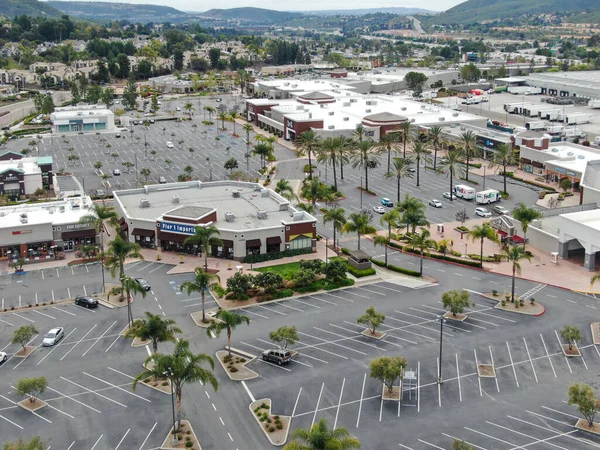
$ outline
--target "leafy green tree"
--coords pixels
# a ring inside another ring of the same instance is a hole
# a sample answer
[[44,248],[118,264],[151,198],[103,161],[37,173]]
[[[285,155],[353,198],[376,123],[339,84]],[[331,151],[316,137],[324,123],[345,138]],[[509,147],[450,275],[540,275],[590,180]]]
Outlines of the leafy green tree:
[[369,191],[368,174],[369,169],[373,169],[379,166],[381,162],[377,149],[378,148],[372,141],[363,141],[358,143],[356,150],[352,156],[353,163],[351,167],[364,169],[365,186],[365,190]]
[[293,440],[284,447],[284,450],[340,450],[361,449],[360,441],[356,438],[351,436],[345,428],[338,427],[333,430],[329,430],[325,419],[323,418],[309,429],[296,428],[292,434]]
[[470,295],[468,291],[462,290],[450,290],[452,291],[445,292],[442,296],[442,302],[443,306],[451,312],[454,317],[458,314],[463,314],[465,308],[475,305],[470,300]]
[[254,283],[254,276],[249,274],[244,274],[237,272],[231,277],[226,280],[227,290],[233,294],[237,297],[244,295],[247,295],[248,290],[250,290]]
[[421,97],[425,83],[426,83],[428,78],[423,73],[419,72],[413,72],[411,71],[406,74],[404,79],[406,84],[409,89],[413,91],[413,95],[418,98]]
[[113,89],[108,87],[102,91],[102,92],[100,96],[100,100],[105,104],[107,108],[110,108],[114,103],[114,96],[115,94]]
[[371,361],[369,365],[370,369],[370,377],[378,380],[384,384],[391,394],[393,391],[394,383],[402,376],[407,363],[406,359],[398,356],[392,357],[387,357],[379,357]]
[[217,338],[222,331],[226,331],[228,344],[228,353],[231,358],[231,339],[232,331],[238,326],[244,323],[248,325],[250,324],[250,319],[246,316],[242,315],[226,310],[220,309],[215,315],[216,320],[211,323],[207,329],[207,333],[210,338],[214,334]]
[[505,144],[500,144],[495,150],[493,154],[492,159],[490,166],[492,167],[497,166],[501,166],[503,173],[503,180],[504,192],[507,193],[507,166],[515,163],[515,159],[514,152],[511,145]]
[[210,246],[215,245],[222,246],[223,242],[220,238],[220,231],[216,226],[212,225],[206,226],[197,226],[193,235],[185,239],[184,245],[197,244],[201,244],[201,249],[204,254],[204,271],[208,272],[208,255],[210,251]]
[[42,450],[46,449],[46,445],[39,436],[35,436],[28,441],[24,441],[20,439],[16,441],[8,441],[4,443],[2,449],[5,450]]
[[209,55],[210,64],[212,69],[217,69],[219,63],[221,52],[219,48],[212,48],[210,49],[209,50]]
[[46,94],[43,98],[42,100],[42,104],[40,110],[41,114],[49,114],[55,111],[55,107],[53,98],[50,94]]
[[326,200],[330,194],[329,187],[322,181],[316,177],[310,180],[309,180],[302,185],[301,192],[301,196],[310,201],[313,207],[315,206],[316,202],[318,202]]
[[416,141],[413,146],[413,152],[414,158],[416,165],[416,172],[417,176],[416,185],[418,188],[420,185],[420,169],[421,161],[423,161],[426,166],[431,163],[430,152],[427,146],[427,144],[420,141]]
[[140,171],[140,175],[143,176],[146,183],[148,182],[148,179],[151,173],[151,172],[149,168],[142,168]]
[[325,270],[326,280],[332,283],[338,283],[342,280],[347,279],[347,267],[344,261],[335,260],[330,262],[326,265]]
[[256,287],[263,288],[266,294],[272,294],[278,290],[283,288],[284,286],[283,278],[280,274],[272,272],[261,272],[254,277],[254,284]]
[[516,274],[521,274],[521,267],[519,261],[525,259],[531,262],[531,258],[524,248],[519,246],[512,246],[508,249],[503,249],[501,253],[501,257],[506,260],[512,263],[512,274],[511,297],[511,302],[515,302],[515,280]]
[[126,87],[123,93],[123,104],[133,110],[137,109],[137,100],[139,95],[135,77],[132,72],[127,81]]
[[81,100],[81,94],[80,94],[78,85],[76,81],[72,81],[70,84],[70,89],[73,103],[79,103]]
[[[184,385],[199,382],[205,385],[210,384],[216,392],[218,389],[218,382],[212,371],[214,368],[214,362],[212,358],[205,354],[193,354],[189,347],[189,341],[181,339],[177,342],[174,350],[171,355],[165,355],[156,353],[147,358],[144,364],[145,369],[139,374],[135,378],[132,385],[134,392],[138,383],[149,378],[160,379],[167,377],[172,383],[177,405],[177,422],[175,425],[175,432],[180,429],[182,417],[182,398],[183,394],[182,390]],[[209,364],[210,370],[202,367],[204,364]]]
[[474,450],[474,447],[473,447],[464,441],[463,440],[453,439],[452,444],[452,450]]
[[521,227],[524,235],[524,239],[523,250],[526,246],[526,237],[529,225],[536,220],[541,219],[543,216],[541,212],[531,207],[529,207],[523,203],[519,203],[513,211],[512,216],[521,223]]
[[338,189],[337,180],[337,170],[338,154],[339,150],[342,145],[342,141],[336,137],[329,137],[323,140],[322,140],[317,151],[317,159],[319,163],[327,164],[331,164],[333,172],[334,186],[335,191],[339,190]]
[[410,227],[412,233],[414,234],[418,226],[424,227],[430,225],[426,218],[425,211],[426,207],[423,201],[411,196],[407,193],[404,200],[395,206],[402,214],[402,222],[406,224],[407,233]]
[[293,189],[289,181],[285,179],[279,179],[275,187],[275,192],[279,194],[283,197],[289,200],[290,200],[296,197]]
[[341,232],[342,229],[347,220],[346,221],[345,210],[340,207],[329,208],[323,215],[323,221],[325,225],[329,222],[332,222],[333,233],[334,247],[336,246],[337,240],[336,238],[337,232]]
[[385,319],[385,314],[382,313],[375,310],[374,306],[369,306],[364,314],[357,319],[357,323],[360,324],[366,325],[372,335],[375,335],[377,330],[383,323]]
[[16,329],[13,333],[13,337],[11,343],[21,345],[24,351],[26,351],[26,346],[32,339],[35,336],[39,333],[34,325],[25,325]]
[[283,349],[287,349],[289,345],[294,345],[299,339],[296,327],[294,326],[282,326],[274,331],[270,332],[269,337],[273,342]]
[[569,346],[569,350],[572,350],[572,346],[581,340],[581,333],[578,327],[566,325],[561,331],[561,336],[567,341]]
[[300,287],[301,288],[309,286],[314,282],[316,278],[316,274],[314,270],[308,269],[304,269],[306,270],[301,270],[294,273],[293,277],[293,281],[296,287]]
[[176,326],[176,320],[164,318],[159,315],[155,315],[145,310],[145,319],[139,319],[135,321],[132,327],[127,330],[125,336],[129,338],[137,338],[143,341],[152,341],[153,354],[158,352],[158,344],[162,342],[169,342],[176,343],[178,339],[175,334],[181,334],[182,330]]
[[429,230],[425,228],[421,228],[421,233],[413,233],[410,237],[410,243],[413,248],[418,248],[420,253],[420,274],[422,277],[423,271],[423,260],[426,252],[428,253],[429,248],[435,247],[435,240],[431,239],[431,235]]
[[441,165],[441,169],[445,171],[449,174],[449,178],[450,184],[449,188],[451,195],[454,192],[453,185],[454,178],[458,178],[462,177],[465,171],[465,164],[462,152],[456,149],[448,151],[446,157],[446,161]]
[[370,217],[365,213],[351,213],[346,223],[342,226],[341,233],[356,233],[358,238],[358,249],[361,250],[361,243],[360,239],[361,235],[374,233],[377,231],[375,227],[370,224]]
[[568,178],[565,177],[560,180],[559,185],[560,189],[562,189],[564,193],[568,192],[572,187],[572,181]]
[[265,168],[265,162],[268,157],[271,153],[272,152],[271,147],[267,144],[263,142],[256,144],[253,149],[253,153],[254,155],[258,155],[260,158],[261,168]]
[[35,403],[38,398],[40,394],[44,393],[47,388],[48,384],[46,378],[42,376],[43,377],[29,377],[20,379],[17,384],[16,388],[16,392],[21,396],[28,396],[30,403]]
[[484,240],[487,239],[495,243],[499,243],[500,240],[496,231],[487,221],[481,225],[475,225],[467,234],[471,237],[473,242],[480,239],[480,257],[481,267],[483,267],[483,250]]
[[147,293],[146,289],[139,284],[137,280],[128,276],[123,276],[120,280],[120,285],[113,287],[107,294],[108,297],[118,295],[123,299],[123,294],[125,294],[125,300],[127,301],[128,321],[129,328],[132,328],[134,322],[131,308],[131,304],[134,294],[141,294],[144,299]]
[[587,422],[589,427],[593,427],[594,423],[594,418],[597,412],[600,411],[600,399],[598,399],[592,387],[582,383],[581,384],[577,383],[569,387],[569,392],[568,390],[569,397],[568,404],[576,406],[578,411],[581,413]]
[[478,67],[472,63],[467,64],[460,68],[460,72],[462,79],[466,82],[473,82],[478,81],[481,77],[481,73]]
[[230,158],[226,160],[224,164],[224,168],[227,170],[229,170],[230,174],[234,171],[233,170],[238,168],[238,164],[237,160],[233,157],[230,157]]

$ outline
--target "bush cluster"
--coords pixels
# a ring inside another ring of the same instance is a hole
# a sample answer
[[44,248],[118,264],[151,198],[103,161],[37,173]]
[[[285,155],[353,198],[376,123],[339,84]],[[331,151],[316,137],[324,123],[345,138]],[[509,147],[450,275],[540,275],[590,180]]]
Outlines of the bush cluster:
[[246,256],[243,262],[246,263],[257,263],[279,259],[298,255],[309,254],[313,252],[312,247],[307,249],[285,250],[286,251],[252,255]]

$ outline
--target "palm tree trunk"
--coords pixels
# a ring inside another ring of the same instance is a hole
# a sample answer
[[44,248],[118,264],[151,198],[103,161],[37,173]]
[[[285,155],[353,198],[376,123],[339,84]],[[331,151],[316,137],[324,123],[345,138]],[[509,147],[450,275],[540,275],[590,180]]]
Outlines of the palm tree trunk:
[[[207,272],[208,264],[208,251],[209,243],[207,242],[205,243],[203,243],[203,247],[202,250],[204,253],[204,260],[205,272]],[[207,245],[204,245],[205,244]]]
[[309,163],[309,181],[312,180],[312,162],[311,155],[311,151],[310,147],[307,151]]
[[368,184],[368,167],[366,163],[365,164],[365,191],[369,191]]
[[344,160],[340,159],[340,177],[342,181],[344,178],[344,168],[343,161]]
[[333,244],[334,250],[336,247],[336,224],[334,220],[333,225]]
[[176,431],[179,431],[181,427],[182,415],[182,396],[180,391],[176,392],[176,397],[177,417],[177,421],[175,425],[176,429]]
[[504,190],[505,194],[507,191],[507,181],[506,168],[506,164],[503,164],[503,176]]
[[423,250],[421,250],[420,263],[420,276],[422,276],[423,272]]
[[480,261],[481,267],[483,270],[483,252],[484,238],[481,238],[480,247]]
[[360,233],[357,233],[358,237],[358,250],[362,249],[361,248],[361,243],[360,239],[361,235]]
[[389,173],[391,165],[391,148],[388,147],[388,151],[387,166],[387,172]]
[[453,191],[452,187],[453,183],[453,176],[452,169],[450,169],[450,201],[453,201]]
[[420,185],[420,158],[418,158],[417,161],[417,181],[416,186],[419,187]]
[[231,356],[231,328],[228,328],[227,330],[228,348],[228,352],[230,358]]
[[400,197],[401,181],[401,177],[397,177],[397,205],[400,201]]
[[437,155],[438,149],[436,145],[434,148],[434,166],[433,164],[434,171],[437,170]]
[[206,323],[205,310],[205,292],[203,289],[201,293],[202,309],[202,322],[205,323]]
[[511,298],[511,302],[515,303],[514,293],[515,295],[515,283],[516,265],[516,261],[513,261],[512,280]]
[[403,142],[403,157],[405,160],[406,156],[406,144],[407,140],[405,135],[404,137]]
[[338,189],[336,173],[336,165],[335,156],[333,156],[332,161],[332,165],[334,181],[334,188],[336,192]]
[[387,268],[388,262],[388,244],[385,244],[385,264]]
[[470,160],[469,149],[467,149],[466,154],[466,164],[465,173],[466,173],[465,177],[466,181],[469,181],[469,162]]

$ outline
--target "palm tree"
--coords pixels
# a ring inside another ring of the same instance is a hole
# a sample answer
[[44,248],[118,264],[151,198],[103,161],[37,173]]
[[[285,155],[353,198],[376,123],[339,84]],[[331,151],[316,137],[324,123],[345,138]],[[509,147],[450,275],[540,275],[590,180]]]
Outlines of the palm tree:
[[365,185],[365,190],[369,192],[368,177],[368,169],[376,168],[381,162],[378,154],[372,151],[376,148],[371,141],[363,141],[358,143],[356,151],[352,158],[353,163],[351,167],[364,169]]
[[138,281],[130,277],[124,275],[124,276],[120,278],[120,285],[114,287],[108,292],[107,297],[108,298],[113,295],[120,295],[122,299],[123,294],[127,294],[126,295],[128,318],[128,325],[131,330],[133,323],[133,316],[131,308],[131,302],[133,298],[133,294],[141,294],[144,299],[147,292],[145,288],[142,287]]
[[[312,426],[310,430],[299,428],[292,433],[292,439],[296,439],[285,446],[283,450],[338,450],[361,449],[360,441],[356,438],[351,436],[345,428],[336,428],[330,431],[324,418]],[[299,440],[303,443],[301,443],[295,440]]]
[[212,114],[216,112],[216,110],[214,107],[210,106],[205,106],[204,109],[209,115],[209,121],[212,121]]
[[406,223],[407,233],[412,225],[412,233],[415,233],[416,227],[419,226],[428,226],[429,223],[426,219],[425,213],[426,207],[422,200],[416,198],[407,193],[404,200],[397,205],[396,208],[402,215],[402,221],[405,225]]
[[228,120],[229,116],[228,115],[225,111],[221,111],[218,115],[218,120],[219,118],[222,122],[222,128],[224,131],[225,127],[225,123],[224,125],[225,120]]
[[130,242],[119,235],[117,235],[109,244],[107,249],[104,255],[106,268],[108,268],[113,278],[117,277],[121,280],[125,275],[124,269],[125,259],[132,258],[143,259],[143,258],[140,252],[141,248],[139,244]]
[[211,323],[207,329],[207,333],[211,338],[213,334],[218,337],[223,330],[225,330],[227,334],[229,356],[231,357],[231,335],[233,330],[239,325],[245,323],[249,325],[251,320],[246,316],[242,315],[226,310],[220,309],[215,315],[216,320]]
[[490,167],[498,166],[502,166],[503,170],[503,179],[504,193],[507,193],[507,165],[514,164],[515,160],[514,152],[511,145],[505,144],[500,144],[495,150],[493,154],[491,163]]
[[475,155],[476,145],[476,134],[472,130],[468,130],[461,133],[459,137],[462,143],[463,149],[463,154],[465,158],[466,162],[466,174],[465,178],[467,182],[469,179],[469,166],[470,158]]
[[201,250],[204,254],[204,258],[205,262],[204,266],[207,273],[208,269],[208,261],[209,245],[217,245],[222,246],[223,244],[220,238],[220,232],[216,226],[212,225],[201,227],[197,226],[193,235],[185,239],[184,245],[197,244],[201,244]]
[[317,148],[320,142],[320,138],[313,129],[301,133],[296,141],[296,147],[298,151],[299,156],[306,154],[308,157],[310,171],[309,172],[309,180],[313,179],[312,178],[312,155],[313,149]]
[[375,227],[370,224],[370,217],[365,213],[351,213],[347,221],[343,226],[341,230],[342,233],[357,233],[358,239],[358,249],[361,250],[361,243],[360,239],[361,235],[374,233],[377,231]]
[[354,141],[344,136],[340,136],[336,138],[339,142],[338,147],[338,154],[337,158],[340,165],[340,179],[344,181],[344,164],[349,162],[350,160],[349,156],[352,154],[354,147]]
[[268,144],[263,142],[259,142],[261,143],[256,144],[253,149],[253,154],[255,155],[259,155],[260,158],[261,168],[265,168],[265,162],[268,156],[271,152],[272,151]]
[[277,183],[275,188],[275,192],[279,194],[283,197],[289,200],[290,200],[295,197],[295,194],[293,189],[291,185],[288,180],[284,179],[280,179]]
[[202,322],[207,323],[205,312],[205,295],[208,290],[219,284],[219,279],[218,275],[209,273],[198,267],[193,271],[195,275],[194,280],[189,280],[182,283],[180,287],[180,292],[186,291],[189,296],[192,292],[196,292],[200,293],[202,302]]
[[428,249],[436,245],[435,240],[431,239],[431,235],[429,230],[425,228],[421,228],[421,233],[413,233],[410,237],[410,243],[413,248],[418,248],[420,252],[420,274],[422,277],[423,271],[423,261],[425,252],[428,252]]
[[183,108],[189,116],[191,119],[192,112],[195,108],[193,107],[192,103],[189,102],[185,104]]
[[332,222],[333,230],[333,234],[334,248],[336,245],[337,240],[336,238],[338,230],[340,233],[342,229],[346,222],[345,210],[340,207],[334,207],[326,211],[323,217],[324,224],[327,224],[328,222]]
[[443,132],[443,127],[437,126],[433,126],[429,128],[428,134],[428,138],[432,145],[434,149],[433,167],[435,171],[437,168],[437,155],[440,145]]
[[449,150],[446,157],[446,162],[442,165],[442,169],[447,171],[449,175],[450,182],[450,186],[451,200],[455,199],[454,198],[453,191],[453,179],[457,177],[460,178],[464,173],[464,167],[465,167],[462,153],[458,150]]
[[359,143],[363,141],[367,135],[367,131],[363,125],[359,124],[359,126],[358,124],[353,132],[353,138]]
[[247,123],[243,125],[242,128],[246,133],[246,143],[248,147],[250,144],[250,131],[251,133],[254,129],[252,125],[253,124]]
[[[166,376],[172,384],[177,404],[177,421],[174,432],[179,430],[182,418],[182,392],[183,386],[187,383],[195,383],[199,382],[205,385],[210,384],[216,392],[218,389],[218,382],[212,371],[214,368],[214,362],[212,358],[205,354],[193,354],[189,347],[189,342],[186,340],[181,340],[176,343],[174,351],[171,355],[165,355],[156,353],[147,358],[144,364],[145,369],[134,378],[132,386],[134,391],[139,382],[149,378],[160,379]],[[205,363],[209,363],[210,369],[202,367]]]
[[387,151],[387,171],[389,174],[391,167],[391,155],[392,151],[396,152],[396,148],[398,140],[398,135],[395,133],[388,132],[380,137],[379,141],[377,145],[377,148]]
[[414,134],[414,127],[411,122],[407,121],[402,123],[401,122],[400,129],[402,134],[403,150],[403,158],[406,158],[406,146],[407,142],[411,140]]
[[471,237],[474,243],[478,238],[480,241],[480,258],[481,266],[483,269],[483,251],[484,239],[487,239],[498,244],[499,240],[498,235],[495,229],[491,227],[489,223],[487,221],[481,225],[477,225],[472,228],[467,234]]
[[389,236],[381,235],[375,235],[373,239],[373,243],[375,247],[379,245],[383,246],[385,250],[384,253],[385,259],[384,257],[385,265],[386,267],[388,264],[388,246],[390,242],[390,240]]
[[310,200],[313,207],[317,201],[322,201],[326,199],[330,193],[328,186],[318,178],[313,178],[312,180],[308,181],[303,185],[301,190],[301,194],[305,199]]
[[397,184],[397,203],[401,202],[400,201],[401,191],[401,182],[402,178],[413,178],[413,173],[409,170],[413,162],[411,158],[393,158],[392,171],[389,171],[383,176],[387,179],[392,178],[396,178]]
[[430,151],[428,149],[426,144],[420,141],[414,142],[413,148],[414,158],[416,162],[416,167],[417,179],[416,186],[419,187],[420,185],[420,163],[422,159],[427,167],[427,163],[431,163],[431,159],[429,156]]
[[520,260],[525,259],[531,262],[531,258],[524,248],[519,246],[512,246],[508,249],[503,249],[501,254],[502,258],[512,263],[512,282],[511,297],[511,301],[514,302],[515,298],[515,275],[521,273],[521,267],[519,263]]
[[336,163],[337,159],[338,149],[340,142],[338,138],[329,137],[322,141],[318,150],[318,157],[317,155],[318,162],[327,164],[331,163],[333,169],[334,187],[336,191],[338,190],[337,183]]
[[229,114],[229,118],[232,120],[233,124],[233,133],[235,136],[236,132],[236,119],[240,118],[240,114],[236,111],[231,111]]
[[146,318],[137,320],[134,324],[125,334],[126,337],[133,338],[138,338],[144,341],[152,341],[153,354],[158,352],[158,344],[161,342],[177,342],[176,334],[181,334],[182,330],[176,326],[176,321],[172,319],[164,319],[159,315],[155,315],[147,311],[145,313]]
[[513,211],[512,216],[521,223],[521,227],[523,231],[524,237],[523,250],[526,246],[526,236],[528,229],[529,225],[534,221],[539,219],[543,217],[541,212],[533,208],[529,207],[523,203],[519,203]]

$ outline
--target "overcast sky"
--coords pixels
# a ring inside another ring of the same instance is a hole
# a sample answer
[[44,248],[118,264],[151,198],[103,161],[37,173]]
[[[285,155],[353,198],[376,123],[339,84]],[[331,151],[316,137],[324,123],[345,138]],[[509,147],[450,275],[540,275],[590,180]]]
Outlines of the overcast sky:
[[[284,4],[280,1],[274,0],[262,0],[258,1],[238,0],[226,0],[217,2],[190,0],[126,0],[125,3],[146,4],[152,4],[170,6],[180,10],[191,11],[205,11],[213,8],[254,7],[290,11],[354,9],[385,7],[416,7],[438,11],[442,11],[450,8],[460,3],[465,0],[411,0],[407,2],[397,3],[387,0],[368,2],[368,3],[363,0],[345,0],[343,3],[335,0],[291,0]],[[108,1],[117,2],[113,0],[97,0],[100,1]]]

